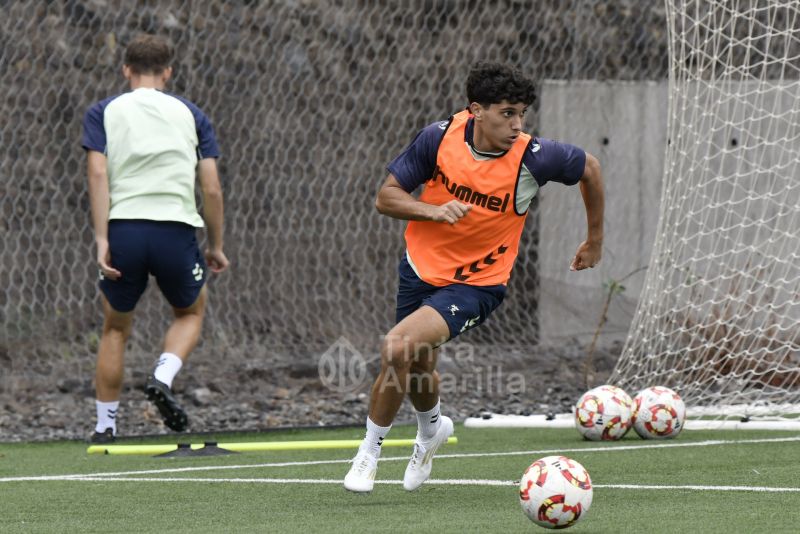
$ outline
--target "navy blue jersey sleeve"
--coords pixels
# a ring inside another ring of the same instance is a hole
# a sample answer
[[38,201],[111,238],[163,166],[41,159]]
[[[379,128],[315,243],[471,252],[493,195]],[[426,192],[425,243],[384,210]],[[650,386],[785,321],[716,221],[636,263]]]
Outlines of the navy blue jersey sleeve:
[[585,150],[573,145],[543,138],[533,138],[529,144],[523,158],[523,163],[535,178],[540,187],[549,181],[559,182],[566,185],[576,185],[584,173],[586,158]]
[[108,103],[116,97],[111,97],[95,103],[88,109],[84,116],[83,124],[82,147],[86,150],[90,150],[105,153],[107,141],[104,125],[104,110]]
[[387,169],[407,192],[411,192],[431,178],[435,170],[438,150],[448,125],[450,121],[439,121],[426,127],[418,133],[410,145],[388,165]]
[[188,107],[194,118],[198,139],[198,155],[199,159],[220,157],[220,153],[217,142],[215,133],[211,122],[198,106],[186,99],[177,95],[169,94],[178,99]]

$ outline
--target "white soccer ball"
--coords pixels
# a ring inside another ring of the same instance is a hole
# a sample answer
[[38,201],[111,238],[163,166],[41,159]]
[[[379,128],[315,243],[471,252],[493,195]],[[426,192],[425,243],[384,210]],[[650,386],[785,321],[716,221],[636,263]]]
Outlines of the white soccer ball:
[[526,515],[535,523],[546,528],[565,528],[571,526],[584,516],[592,502],[592,484],[588,473],[580,463],[563,456],[548,456],[535,461],[527,468],[520,482],[520,503]]
[[679,395],[672,389],[661,386],[656,386],[641,390],[634,398],[633,426],[637,434],[644,439],[661,439],[672,438],[678,435],[683,428],[685,420],[685,404]]
[[629,395],[619,387],[608,385],[604,385],[591,389],[582,395],[575,406],[575,424],[578,431],[584,438],[595,441],[604,440],[619,440],[627,433],[632,424],[633,401]]

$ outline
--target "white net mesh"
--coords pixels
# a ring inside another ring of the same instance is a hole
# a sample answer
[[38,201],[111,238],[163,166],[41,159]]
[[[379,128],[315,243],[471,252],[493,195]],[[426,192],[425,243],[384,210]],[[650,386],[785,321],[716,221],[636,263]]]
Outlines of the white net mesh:
[[[260,365],[259,372],[308,362],[342,335],[362,350],[373,350],[393,320],[397,262],[402,252],[402,223],[377,215],[372,203],[388,163],[422,127],[464,107],[463,85],[470,64],[481,58],[512,62],[537,79],[644,80],[666,77],[666,36],[663,5],[642,9],[639,0],[547,0],[532,6],[518,1],[419,0],[190,2],[165,0],[131,3],[118,0],[4,2],[5,15],[0,21],[2,142],[0,206],[0,392],[34,392],[76,377],[90,386],[100,322],[83,153],[79,145],[83,111],[96,100],[127,89],[119,71],[124,47],[134,34],[145,31],[169,36],[176,48],[175,72],[170,89],[197,103],[214,122],[223,156],[219,163],[226,197],[226,252],[234,263],[228,274],[212,280],[207,321],[189,373],[221,374],[225,368]],[[538,206],[533,206],[506,301],[486,326],[466,335],[464,340],[526,350],[540,340],[536,317],[538,291],[537,258],[548,251],[539,246]],[[125,372],[143,375],[151,367],[170,313],[153,283],[138,306]],[[536,110],[528,118],[529,131],[538,131]]]
[[800,413],[800,296],[800,5],[795,1],[756,1],[668,0],[670,36],[670,73],[669,140],[659,226],[645,286],[624,351],[615,370],[615,380],[631,390],[660,383],[678,388],[689,404],[700,407],[735,406],[729,412],[738,415]]

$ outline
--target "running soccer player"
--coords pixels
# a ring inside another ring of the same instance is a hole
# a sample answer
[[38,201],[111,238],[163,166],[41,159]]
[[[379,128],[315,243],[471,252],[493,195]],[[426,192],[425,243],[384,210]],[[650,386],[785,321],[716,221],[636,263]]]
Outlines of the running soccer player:
[[[343,482],[346,489],[356,492],[372,491],[382,444],[406,394],[416,410],[418,428],[413,453],[405,471],[403,486],[408,491],[419,488],[430,475],[434,452],[453,432],[453,421],[440,413],[439,376],[435,369],[439,345],[484,322],[503,301],[529,206],[539,188],[551,180],[567,185],[580,184],[589,230],[571,261],[571,271],[594,267],[601,260],[604,202],[603,178],[598,160],[578,147],[542,138],[534,138],[522,131],[524,115],[534,99],[534,83],[512,67],[484,61],[473,66],[465,83],[469,108],[419,131],[412,143],[388,165],[389,174],[376,197],[376,209],[386,216],[409,221],[405,234],[406,252],[399,265],[396,324],[384,338],[381,351],[381,370],[372,388],[366,435]],[[424,189],[417,200],[411,193],[424,184]]]
[[[216,164],[219,151],[211,122],[195,104],[163,91],[171,75],[172,50],[165,38],[141,34],[127,46],[122,72],[131,87],[129,92],[101,100],[90,107],[85,115],[82,145],[87,152],[88,182],[104,319],[96,366],[97,422],[90,441],[101,444],[114,441],[123,374],[124,348],[132,327],[133,311],[152,274],[174,312],[174,319],[164,338],[163,351],[145,385],[146,397],[155,404],[168,427],[178,432],[187,428],[188,417],[171,392],[172,382],[199,338],[206,302],[207,269],[219,274],[230,264],[223,251],[223,199]],[[194,229],[202,226],[207,225],[208,248],[200,254]],[[196,177],[202,190],[204,211],[202,219],[196,208],[194,190]]]

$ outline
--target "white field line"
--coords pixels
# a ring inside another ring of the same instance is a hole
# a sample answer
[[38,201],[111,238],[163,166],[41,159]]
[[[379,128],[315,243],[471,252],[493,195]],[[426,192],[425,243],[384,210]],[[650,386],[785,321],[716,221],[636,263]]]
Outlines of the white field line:
[[[343,479],[308,479],[286,478],[211,478],[167,477],[107,477],[91,476],[89,477],[78,477],[60,478],[54,477],[49,480],[79,481],[88,482],[119,482],[178,482],[239,483],[284,484],[318,484],[341,485]],[[500,486],[509,487],[516,486],[519,482],[499,480],[444,479],[442,480],[428,480],[425,484],[442,485],[494,486]],[[375,484],[402,485],[402,480],[374,480]]]
[[[709,440],[697,442],[659,442],[650,444],[615,446],[611,444],[603,447],[588,447],[564,449],[546,449],[508,452],[440,454],[435,457],[438,459],[481,458],[512,456],[526,456],[560,454],[576,452],[584,453],[591,452],[613,452],[646,449],[661,449],[687,447],[695,447],[792,442],[800,442],[800,436],[792,437],[751,439],[737,440]],[[115,472],[106,472],[60,475],[9,477],[0,478],[0,482],[44,481],[53,480],[63,481],[68,480],[100,477],[105,478],[136,475],[244,469],[342,464],[350,463],[351,459],[283,462],[252,464],[203,466]],[[397,461],[408,461],[408,456],[382,457],[380,462]]]
[[623,489],[644,490],[680,490],[703,491],[735,491],[758,492],[800,492],[800,487],[771,487],[749,486],[717,486],[695,485],[645,485],[623,484],[604,484],[602,485],[594,485],[595,488]]
[[[342,484],[342,479],[307,479],[285,478],[214,478],[152,477],[102,477],[98,476],[82,477],[76,477],[62,478],[54,477],[50,480],[58,480],[92,482],[180,482],[203,483],[244,483],[267,484],[289,484],[338,485]],[[593,485],[594,488],[607,489],[656,490],[722,491],[784,493],[792,492],[800,493],[800,487],[725,486],[689,485],[646,485],[624,484]],[[519,482],[506,480],[464,479],[434,479],[426,481],[425,485],[472,486],[483,486],[516,487]],[[375,484],[394,485],[401,486],[402,480],[376,480]]]

